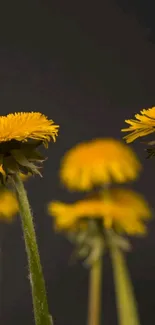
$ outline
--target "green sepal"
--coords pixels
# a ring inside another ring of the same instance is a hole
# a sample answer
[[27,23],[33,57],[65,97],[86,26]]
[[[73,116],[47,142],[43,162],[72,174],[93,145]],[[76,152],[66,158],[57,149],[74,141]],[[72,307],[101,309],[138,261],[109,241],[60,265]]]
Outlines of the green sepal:
[[132,246],[127,238],[123,237],[124,236],[119,235],[113,231],[112,229],[110,230],[106,230],[106,233],[108,237],[107,240],[108,238],[108,244],[109,246],[114,245],[116,247],[120,248],[122,250],[127,252],[132,250]]
[[72,261],[76,261],[78,259],[82,259],[84,263],[86,266],[90,266],[101,257],[104,253],[105,249],[104,236],[102,232],[101,234],[100,228],[97,221],[95,220],[89,220],[87,229],[84,230],[80,230],[74,233],[75,232],[69,232],[68,234],[68,238],[74,243],[75,247],[72,257],[71,256]]
[[84,246],[80,249],[77,250],[77,256],[83,258],[87,258],[85,257],[89,256],[90,251],[90,247],[85,245],[86,246]]
[[29,161],[20,150],[12,150],[11,153],[14,158],[15,158],[16,162],[18,162],[19,165],[25,168],[27,168],[28,172],[29,172],[33,174],[40,174],[38,175],[42,176],[38,169],[33,163],[29,162]]
[[91,249],[90,254],[87,255],[89,256],[85,259],[84,264],[84,265],[89,266],[93,265],[97,260],[103,256],[105,249],[104,238],[102,237],[97,237],[93,239],[92,238]]
[[122,249],[124,251],[129,251],[133,248],[132,247],[129,241],[125,238],[121,236],[117,236],[117,237],[115,236],[112,241],[113,241],[113,245],[114,244],[118,247]]
[[42,141],[38,140],[32,140],[34,141],[23,143],[22,142],[21,149],[21,150],[25,156],[27,158],[34,161],[36,161],[34,160],[42,162],[46,159],[45,158],[40,152],[35,149],[42,144]]
[[46,160],[45,159],[45,158],[39,151],[35,150],[31,150],[31,148],[24,148],[26,149],[22,149],[22,152],[25,157],[29,160],[31,161],[35,161],[41,163]]
[[10,174],[15,174],[13,173],[19,172],[19,167],[15,159],[10,155],[11,156],[7,156],[3,158],[3,168],[5,172],[7,175]]
[[87,258],[90,252],[90,251],[89,247],[84,246],[84,247],[81,248],[77,247],[74,249],[71,255],[70,260],[70,264],[72,264],[77,263],[77,262],[79,259],[83,261]]

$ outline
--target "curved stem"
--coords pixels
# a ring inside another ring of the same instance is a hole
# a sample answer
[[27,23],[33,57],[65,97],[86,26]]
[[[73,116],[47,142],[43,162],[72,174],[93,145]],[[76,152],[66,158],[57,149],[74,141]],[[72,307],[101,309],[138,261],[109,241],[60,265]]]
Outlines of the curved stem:
[[101,286],[102,282],[102,258],[99,258],[98,260],[91,265],[90,272],[89,292],[89,297],[88,316],[88,325],[100,325],[101,309],[101,294],[102,290]]
[[128,271],[123,254],[119,248],[117,247],[111,246],[111,254],[113,267],[114,277],[116,296],[116,300],[118,316],[120,325],[140,325],[137,308],[137,304],[135,299],[132,285]]
[[17,198],[18,200],[21,219],[23,232],[24,233],[25,245],[27,254],[29,270],[30,279],[32,294],[33,305],[34,311],[35,325],[50,325],[52,324],[50,315],[49,314],[46,293],[45,284],[38,250],[32,216],[26,192],[22,181],[19,175],[17,173],[14,177],[14,183],[16,191]]

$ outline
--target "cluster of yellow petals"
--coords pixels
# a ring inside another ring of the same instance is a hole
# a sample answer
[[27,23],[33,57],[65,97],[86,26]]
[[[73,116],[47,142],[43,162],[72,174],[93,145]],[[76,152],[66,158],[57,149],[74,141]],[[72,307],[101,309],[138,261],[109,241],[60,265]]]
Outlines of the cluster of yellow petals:
[[51,202],[48,207],[48,213],[54,217],[55,225],[58,230],[67,230],[76,228],[77,222],[83,221],[83,218],[100,218],[103,220],[103,224],[105,228],[111,228],[114,226],[120,230],[132,235],[134,234],[145,233],[146,229],[144,222],[145,219],[149,219],[151,216],[151,212],[149,207],[147,203],[141,195],[135,192],[130,190],[117,188],[118,189],[112,189],[107,192],[103,193],[99,199],[88,199],[82,200],[72,204],[66,204],[59,202]]
[[130,132],[130,134],[126,135],[124,138],[128,144],[132,142],[139,137],[143,137],[147,135],[155,132],[155,107],[153,107],[148,109],[143,109],[143,110],[139,112],[142,114],[136,114],[135,117],[137,119],[129,119],[124,121],[131,126],[127,127],[129,128],[125,128],[120,131],[125,132]]
[[60,172],[60,177],[62,182],[71,190],[91,190],[94,185],[98,185],[110,183],[113,181],[120,183],[123,183],[135,179],[139,173],[141,166],[133,150],[120,141],[110,138],[104,138],[102,139],[98,139],[83,143],[77,145],[66,153],[62,161]]
[[22,141],[20,142],[26,141],[30,138],[31,139],[42,140],[40,141],[46,142],[50,141],[52,138],[54,142],[55,141],[58,134],[58,130],[59,126],[54,124],[53,120],[48,120],[48,118],[44,115],[38,112],[18,112],[20,113],[9,114],[5,116],[0,116],[0,143],[9,141],[13,140]]

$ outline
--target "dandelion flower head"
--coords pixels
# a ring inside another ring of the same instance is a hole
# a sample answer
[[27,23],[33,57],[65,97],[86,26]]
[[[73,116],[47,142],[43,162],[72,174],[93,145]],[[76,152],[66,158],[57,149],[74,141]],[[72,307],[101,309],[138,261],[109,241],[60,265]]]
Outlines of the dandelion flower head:
[[87,199],[76,202],[72,204],[66,204],[59,202],[53,202],[49,203],[48,210],[49,214],[54,217],[54,222],[56,229],[61,230],[74,230],[78,226],[80,222],[85,222],[91,219],[102,220],[103,227],[107,229],[114,228],[132,235],[137,234],[142,234],[146,232],[146,227],[144,221],[151,217],[151,212],[149,207],[147,203],[143,197],[139,194],[133,191],[125,189],[116,188],[109,191],[108,195],[104,195],[97,199]]
[[94,185],[99,185],[108,184],[114,181],[115,182],[122,183],[136,179],[141,169],[141,166],[136,155],[133,150],[126,145],[120,141],[115,139],[109,138],[105,138],[101,139],[98,139],[87,142],[82,143],[77,145],[67,152],[62,160],[62,164],[60,170],[60,177],[63,184],[71,190],[91,190]]
[[33,173],[39,173],[38,169],[34,163],[40,163],[45,160],[43,156],[36,150],[42,143],[46,148],[50,140],[56,141],[56,137],[58,134],[58,130],[59,126],[54,124],[53,120],[49,120],[46,116],[40,113],[36,112],[21,112],[19,113],[9,114],[5,116],[0,116],[0,164],[1,166],[0,175],[3,179],[4,173],[8,176],[18,172],[23,172],[24,174]]
[[129,134],[125,136],[124,137],[127,143],[130,143],[137,139],[137,138],[147,136],[147,135],[155,132],[155,107],[151,107],[153,108],[145,109],[141,110],[140,113],[135,115],[135,119],[129,119],[124,121],[131,126],[127,127],[129,128],[125,128],[120,131],[124,132],[129,132]]
[[58,131],[59,126],[54,124],[53,120],[48,120],[48,118],[44,115],[38,112],[18,112],[20,113],[9,114],[5,116],[0,116],[0,143],[5,142],[11,141],[12,140],[23,141],[27,141],[28,139],[32,139],[44,141],[51,141],[51,137],[55,142]]

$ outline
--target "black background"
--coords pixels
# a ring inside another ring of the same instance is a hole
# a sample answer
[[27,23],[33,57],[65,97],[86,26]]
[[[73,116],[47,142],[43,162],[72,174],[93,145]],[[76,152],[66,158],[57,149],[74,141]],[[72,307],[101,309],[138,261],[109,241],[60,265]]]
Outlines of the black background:
[[[79,195],[69,193],[59,185],[58,170],[61,157],[65,151],[78,142],[96,137],[112,136],[119,138],[123,137],[120,130],[124,125],[124,119],[131,117],[142,108],[152,107],[155,103],[154,77],[155,73],[155,45],[154,4],[150,1],[145,2],[120,0],[90,1],[61,1],[4,1],[0,6],[0,115],[18,111],[39,111],[47,115],[61,126],[59,137],[56,144],[51,144],[47,154],[49,158],[44,165],[43,179],[37,178],[28,181],[26,185],[33,211],[38,241],[48,292],[50,310],[55,320],[55,325],[86,325],[88,272],[80,263],[70,266],[69,261],[72,247],[64,237],[56,235],[53,231],[51,218],[46,214],[46,204],[53,199],[60,199],[64,201],[77,199]],[[0,312],[1,324],[10,325],[17,324],[28,325],[34,324],[26,257],[19,217],[12,225],[1,224],[0,293]],[[155,220],[150,223],[148,238],[131,240],[133,244],[133,252],[128,255],[127,259],[135,289],[138,302],[142,325],[152,325],[155,321]],[[133,144],[144,166],[144,170],[139,181],[133,184],[133,188],[141,191],[146,196],[152,207],[154,207],[155,179],[155,160],[145,160],[144,147],[137,142]],[[116,325],[115,303],[110,261],[106,255],[104,267],[103,296],[102,300],[103,312],[103,325]]]

